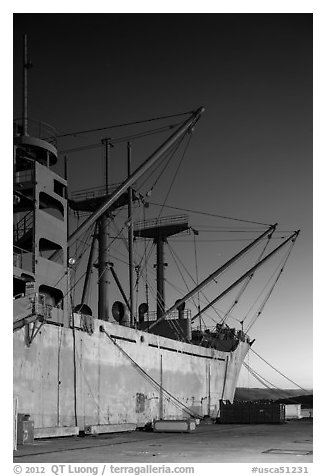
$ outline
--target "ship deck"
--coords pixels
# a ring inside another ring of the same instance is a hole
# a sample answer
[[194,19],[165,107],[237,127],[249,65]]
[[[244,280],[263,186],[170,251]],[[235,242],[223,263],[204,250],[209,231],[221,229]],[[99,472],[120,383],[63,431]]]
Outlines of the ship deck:
[[[197,463],[312,463],[312,419],[302,419],[279,425],[242,425],[202,424],[190,433],[158,433],[139,431],[94,436],[58,438],[35,440],[34,444],[21,446],[14,453],[14,463],[121,463],[182,463],[186,464]],[[272,454],[269,450],[278,450]]]

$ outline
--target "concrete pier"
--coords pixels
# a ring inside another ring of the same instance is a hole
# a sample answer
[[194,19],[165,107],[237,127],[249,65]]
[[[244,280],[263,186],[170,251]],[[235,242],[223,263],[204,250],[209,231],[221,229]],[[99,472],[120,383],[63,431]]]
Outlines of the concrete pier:
[[46,440],[35,440],[33,445],[18,446],[18,450],[14,452],[14,463],[45,463],[49,462],[74,463],[164,463],[182,463],[186,464],[197,463],[312,463],[312,419],[303,419],[296,421],[291,421],[282,425],[228,425],[214,424],[208,425],[202,424],[194,431],[190,433],[158,433],[139,431],[127,433],[80,437],[54,438]]

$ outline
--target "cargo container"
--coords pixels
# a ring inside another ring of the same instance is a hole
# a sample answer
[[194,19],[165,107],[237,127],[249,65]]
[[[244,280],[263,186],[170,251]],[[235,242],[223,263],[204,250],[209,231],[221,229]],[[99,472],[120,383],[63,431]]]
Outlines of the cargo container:
[[232,423],[243,424],[248,424],[271,423],[279,424],[285,422],[285,406],[286,405],[272,402],[239,402],[231,404],[230,402],[220,401],[220,416],[217,423],[228,424]]
[[285,407],[285,417],[287,420],[290,419],[298,419],[302,418],[301,409],[301,404],[286,404]]

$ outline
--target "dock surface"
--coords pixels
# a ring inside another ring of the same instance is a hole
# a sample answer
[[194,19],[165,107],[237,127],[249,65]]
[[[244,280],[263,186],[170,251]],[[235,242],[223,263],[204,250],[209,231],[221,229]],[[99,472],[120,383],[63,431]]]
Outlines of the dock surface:
[[202,424],[190,433],[157,433],[141,431],[135,431],[127,433],[103,434],[95,436],[55,438],[35,440],[33,444],[21,446],[14,453],[14,462],[19,463],[93,463],[201,463],[312,463],[313,424],[311,419],[305,420],[290,421],[280,425],[270,425]]

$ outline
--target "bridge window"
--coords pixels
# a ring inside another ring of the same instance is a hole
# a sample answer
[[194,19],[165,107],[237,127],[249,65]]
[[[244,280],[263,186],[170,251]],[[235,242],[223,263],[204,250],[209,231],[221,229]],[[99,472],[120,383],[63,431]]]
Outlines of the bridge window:
[[58,180],[54,179],[53,183],[54,187],[54,192],[60,196],[64,198],[67,198],[66,190],[66,186]]
[[39,195],[39,208],[52,216],[61,220],[64,220],[64,207],[62,203],[44,192],[40,192]]

